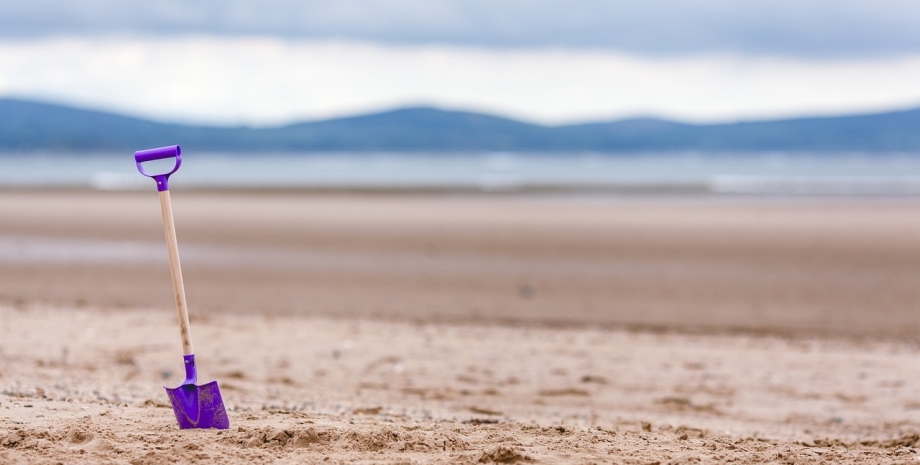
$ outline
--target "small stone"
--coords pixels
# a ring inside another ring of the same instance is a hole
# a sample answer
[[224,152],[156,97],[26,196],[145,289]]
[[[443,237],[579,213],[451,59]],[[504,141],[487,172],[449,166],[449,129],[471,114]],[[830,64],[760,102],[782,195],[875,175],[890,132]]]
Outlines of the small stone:
[[524,284],[519,287],[518,292],[520,296],[525,299],[529,299],[533,297],[535,293],[534,287],[529,284]]

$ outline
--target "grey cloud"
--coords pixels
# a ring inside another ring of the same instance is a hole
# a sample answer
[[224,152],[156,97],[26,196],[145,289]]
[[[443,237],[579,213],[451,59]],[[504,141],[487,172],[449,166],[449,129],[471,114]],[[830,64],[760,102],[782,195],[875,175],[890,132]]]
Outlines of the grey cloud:
[[746,54],[814,57],[889,56],[920,52],[920,2],[909,0],[775,0],[767,1],[727,0],[566,0],[335,0],[313,1],[281,0],[161,0],[154,2],[128,2],[121,0],[41,0],[19,1],[0,0],[0,37],[18,38],[70,35],[142,34],[147,35],[196,34],[238,35],[253,34],[296,38],[362,40],[390,43],[470,45],[492,47],[553,47],[607,49],[639,54],[675,56],[698,53],[729,52]]

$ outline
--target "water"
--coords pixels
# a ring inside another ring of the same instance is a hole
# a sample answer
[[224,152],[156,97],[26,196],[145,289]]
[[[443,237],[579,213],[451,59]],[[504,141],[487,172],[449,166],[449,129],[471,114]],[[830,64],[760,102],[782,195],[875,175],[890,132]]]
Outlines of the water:
[[[778,153],[758,154],[717,154],[695,153],[665,154],[533,154],[511,153],[468,154],[337,153],[333,154],[253,154],[185,153],[181,170],[171,181],[171,187],[216,188],[249,188],[466,189],[486,191],[512,191],[524,189],[625,190],[729,194],[838,195],[920,195],[920,154],[883,154],[863,153],[829,154]],[[129,190],[150,188],[152,182],[137,173],[131,153],[109,154],[42,153],[0,153],[0,187],[74,187],[107,190]]]

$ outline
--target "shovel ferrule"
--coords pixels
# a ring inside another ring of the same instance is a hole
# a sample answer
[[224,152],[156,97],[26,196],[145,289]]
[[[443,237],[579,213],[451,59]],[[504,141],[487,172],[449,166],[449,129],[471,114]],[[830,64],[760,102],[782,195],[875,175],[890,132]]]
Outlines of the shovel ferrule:
[[184,355],[184,361],[186,376],[183,385],[197,384],[197,370],[195,362],[195,354]]

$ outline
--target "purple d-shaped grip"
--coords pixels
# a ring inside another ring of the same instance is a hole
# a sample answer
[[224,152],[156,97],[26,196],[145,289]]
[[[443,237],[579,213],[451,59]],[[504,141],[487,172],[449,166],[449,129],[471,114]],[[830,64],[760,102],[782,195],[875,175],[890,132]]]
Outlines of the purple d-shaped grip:
[[[142,175],[153,178],[157,184],[158,191],[168,191],[168,180],[169,176],[178,170],[181,165],[181,149],[179,145],[169,146],[151,149],[143,150],[135,152],[136,166]],[[144,170],[142,163],[167,158],[175,158],[176,162],[174,167],[171,171],[164,173],[149,173]]]

